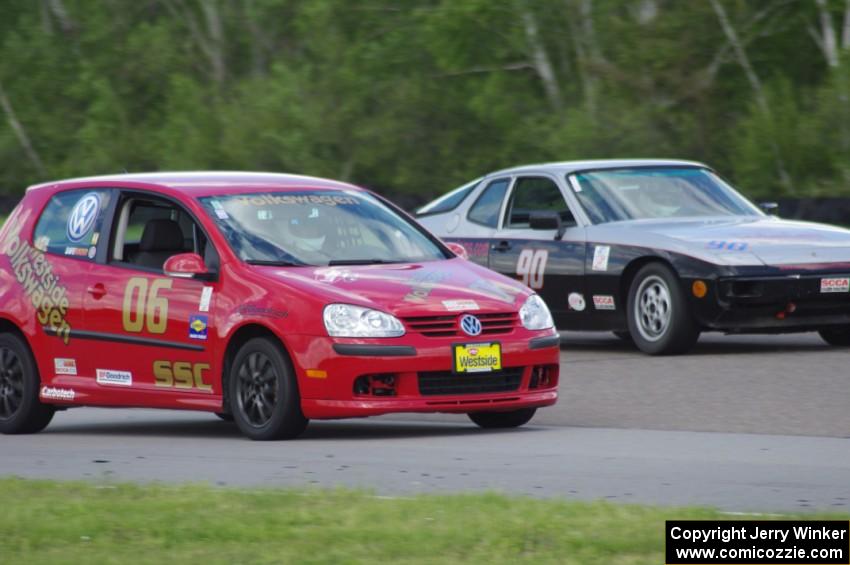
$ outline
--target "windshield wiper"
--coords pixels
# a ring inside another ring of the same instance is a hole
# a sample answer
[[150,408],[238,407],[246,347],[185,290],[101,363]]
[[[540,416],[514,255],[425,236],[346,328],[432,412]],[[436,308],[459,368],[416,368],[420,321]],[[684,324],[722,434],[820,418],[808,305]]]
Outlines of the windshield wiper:
[[328,262],[328,266],[362,265],[383,264],[390,264],[399,263],[399,261],[391,261],[380,259],[341,259],[339,260],[331,260]]
[[266,266],[279,266],[283,267],[292,266],[306,266],[302,263],[298,263],[290,261],[282,260],[246,260],[246,264],[247,263],[251,265]]

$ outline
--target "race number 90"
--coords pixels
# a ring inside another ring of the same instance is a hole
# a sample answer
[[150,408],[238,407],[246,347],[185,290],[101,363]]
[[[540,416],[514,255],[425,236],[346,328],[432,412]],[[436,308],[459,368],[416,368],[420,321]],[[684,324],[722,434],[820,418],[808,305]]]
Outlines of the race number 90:
[[517,261],[516,272],[524,284],[533,289],[543,289],[545,268],[548,258],[548,250],[523,249],[521,252]]

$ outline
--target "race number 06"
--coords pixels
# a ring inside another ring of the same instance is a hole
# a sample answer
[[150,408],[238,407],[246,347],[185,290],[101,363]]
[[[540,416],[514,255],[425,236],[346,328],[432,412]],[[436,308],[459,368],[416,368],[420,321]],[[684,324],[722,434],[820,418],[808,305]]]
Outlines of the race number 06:
[[169,279],[156,279],[149,285],[148,278],[134,277],[129,280],[125,290],[122,311],[123,330],[133,333],[140,333],[144,326],[151,334],[162,334],[166,332],[168,316],[168,300],[158,295],[159,291],[165,289],[171,289],[173,282]]
[[521,278],[522,282],[533,289],[543,289],[545,268],[548,258],[548,250],[523,249],[520,254],[517,262],[516,271],[517,275]]

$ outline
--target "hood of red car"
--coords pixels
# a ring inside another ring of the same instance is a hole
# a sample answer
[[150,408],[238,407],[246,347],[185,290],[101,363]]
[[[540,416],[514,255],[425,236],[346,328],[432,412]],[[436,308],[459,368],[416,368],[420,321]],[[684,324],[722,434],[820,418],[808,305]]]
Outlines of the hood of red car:
[[525,298],[533,292],[518,282],[460,258],[445,260],[415,263],[351,266],[309,267],[251,267],[270,281],[298,288],[326,303],[346,303],[371,307],[400,316],[421,315],[433,315],[462,312],[505,312],[518,310]]

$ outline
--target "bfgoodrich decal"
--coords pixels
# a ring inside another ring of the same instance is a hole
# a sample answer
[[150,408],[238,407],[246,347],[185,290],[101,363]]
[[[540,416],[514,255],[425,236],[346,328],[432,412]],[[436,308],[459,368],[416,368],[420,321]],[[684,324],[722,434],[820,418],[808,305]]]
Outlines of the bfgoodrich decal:
[[110,370],[102,369],[97,369],[96,372],[98,384],[107,385],[132,386],[132,373],[127,371]]

